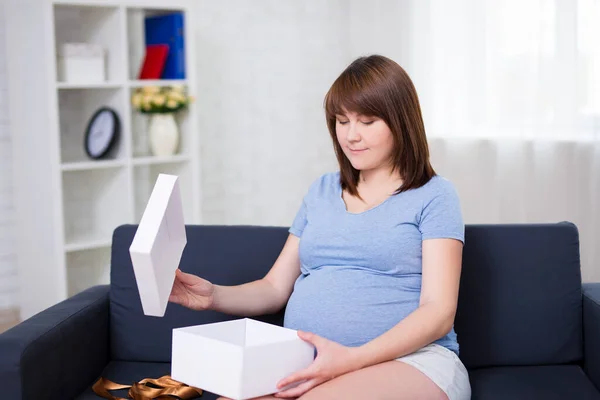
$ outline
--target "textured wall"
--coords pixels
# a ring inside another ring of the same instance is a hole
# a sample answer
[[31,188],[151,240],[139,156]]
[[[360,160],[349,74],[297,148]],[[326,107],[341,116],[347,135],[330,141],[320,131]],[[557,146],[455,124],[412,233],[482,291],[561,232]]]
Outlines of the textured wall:
[[349,16],[348,2],[344,0],[287,2],[272,0],[245,1],[233,0],[225,8],[219,2],[202,2],[197,28],[199,39],[198,43],[200,131],[202,144],[203,192],[203,214],[207,223],[278,225],[289,225],[309,184],[320,174],[336,168],[335,157],[325,123],[322,105],[325,92],[350,60],[350,46],[347,27]]
[[17,307],[17,287],[18,283],[17,274],[16,255],[14,251],[14,240],[13,233],[15,225],[12,192],[12,161],[11,142],[9,130],[8,111],[6,64],[5,59],[6,52],[5,43],[4,5],[0,1],[0,310]]

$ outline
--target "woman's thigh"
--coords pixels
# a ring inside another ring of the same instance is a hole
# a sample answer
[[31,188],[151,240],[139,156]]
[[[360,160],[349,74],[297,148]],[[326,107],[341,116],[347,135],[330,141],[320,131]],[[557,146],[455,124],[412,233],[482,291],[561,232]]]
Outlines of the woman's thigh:
[[[446,394],[424,374],[414,367],[399,361],[389,361],[346,374],[324,383],[307,392],[297,400],[337,400],[341,399],[348,400],[401,400],[405,399],[418,400],[448,400]],[[270,395],[251,400],[282,400]],[[221,396],[218,400],[231,400]]]
[[[267,396],[263,396],[256,398],[250,399],[253,400],[273,400],[278,399],[276,400],[280,400],[282,399],[269,395]],[[216,400],[231,400],[231,399],[224,397],[220,397]]]
[[397,361],[389,361],[346,374],[324,383],[314,388],[303,395],[297,400],[335,400],[339,399],[350,400],[401,400],[405,399],[418,400],[447,400],[447,396],[438,386],[419,370],[405,363]]

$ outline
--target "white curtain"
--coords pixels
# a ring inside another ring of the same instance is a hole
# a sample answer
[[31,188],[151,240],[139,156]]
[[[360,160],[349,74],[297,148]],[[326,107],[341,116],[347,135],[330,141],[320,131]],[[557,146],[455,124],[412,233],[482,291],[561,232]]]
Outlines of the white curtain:
[[583,276],[585,281],[600,281],[600,22],[600,0],[594,0],[429,0],[403,1],[410,18],[402,33],[409,36],[408,47],[397,54],[413,79],[419,92],[431,145],[433,163],[438,171],[455,182],[460,192],[466,223],[504,223],[572,221],[579,227]]

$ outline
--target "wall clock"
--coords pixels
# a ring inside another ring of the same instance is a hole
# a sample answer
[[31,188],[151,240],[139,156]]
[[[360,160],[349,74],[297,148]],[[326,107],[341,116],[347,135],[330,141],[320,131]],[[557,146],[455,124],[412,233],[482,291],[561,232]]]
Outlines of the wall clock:
[[85,133],[84,147],[88,156],[93,159],[99,159],[104,157],[114,148],[120,133],[120,121],[116,111],[108,107],[100,107],[94,114],[89,121]]

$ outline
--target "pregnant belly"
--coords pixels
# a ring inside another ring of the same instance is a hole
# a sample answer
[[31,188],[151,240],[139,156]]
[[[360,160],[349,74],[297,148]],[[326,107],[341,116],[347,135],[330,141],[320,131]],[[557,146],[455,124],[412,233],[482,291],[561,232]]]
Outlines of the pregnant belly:
[[400,276],[382,275],[359,269],[339,267],[323,267],[299,278],[287,305],[284,324],[288,328],[312,332],[347,346],[359,346],[386,332],[418,307],[421,281],[420,275]]

